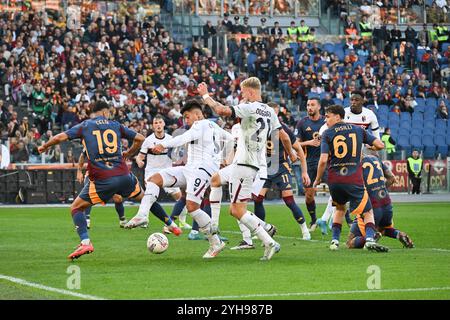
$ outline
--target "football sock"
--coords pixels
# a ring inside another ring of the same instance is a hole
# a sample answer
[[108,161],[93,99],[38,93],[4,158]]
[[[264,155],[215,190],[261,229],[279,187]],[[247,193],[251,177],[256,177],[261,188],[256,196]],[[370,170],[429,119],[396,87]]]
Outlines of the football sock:
[[171,226],[173,222],[172,220],[167,214],[163,208],[159,203],[155,202],[152,206],[150,210],[156,217],[168,226]]
[[328,223],[329,220],[332,216],[335,209],[334,208],[332,204],[332,197],[330,196],[328,200],[327,206],[321,218],[321,220],[325,222],[326,223]]
[[156,201],[159,195],[160,189],[157,185],[152,182],[147,182],[146,186],[146,190],[144,196],[141,201],[137,215],[147,218],[151,207]]
[[316,222],[316,205],[315,201],[313,201],[309,203],[306,203],[307,209],[311,217],[311,222],[314,223]]
[[345,217],[347,224],[351,224],[352,222],[352,220],[350,216],[350,212],[348,209],[345,214]]
[[175,204],[173,208],[173,210],[171,216],[170,216],[172,220],[176,220],[182,212],[185,207],[186,203],[186,199],[185,197],[181,197]]
[[[269,231],[271,229],[272,225],[260,219],[258,216],[254,215],[258,221],[263,227],[266,231]],[[247,214],[253,214],[252,212],[247,210]]]
[[181,215],[180,213],[179,218],[180,222],[186,223],[187,211],[185,208],[181,211]]
[[75,210],[71,212],[73,221],[76,227],[76,230],[79,236],[81,241],[85,240],[89,240],[87,225],[86,217],[84,212],[76,209],[77,210]]
[[218,227],[220,214],[222,195],[222,188],[221,186],[219,187],[211,187],[211,191],[209,196],[209,200],[211,208],[212,226],[216,228]]
[[242,234],[243,239],[247,244],[252,245],[253,243],[251,233],[249,229],[242,223],[238,220],[238,225]]
[[193,219],[197,222],[199,229],[199,231],[203,233],[207,237],[210,244],[211,245],[215,245],[219,243],[220,243],[220,239],[218,238],[217,234],[211,232],[211,219],[209,215],[201,209],[198,209],[190,213]]
[[400,233],[400,231],[394,228],[388,228],[384,229],[384,235],[388,237],[397,239]]
[[115,208],[117,213],[120,220],[123,220],[125,217],[125,212],[123,202],[119,202],[121,203],[115,203]]
[[91,205],[89,208],[87,208],[84,212],[86,219],[90,219],[90,215],[92,207]]
[[364,237],[362,237],[358,236],[353,239],[354,243],[354,248],[363,248],[365,244],[366,241]]
[[240,221],[242,223],[249,229],[251,233],[255,234],[263,243],[266,246],[272,244],[274,240],[273,240],[267,232],[262,226],[254,214],[247,211],[241,218]]
[[[211,206],[209,205],[209,201],[207,201],[203,200],[200,208],[211,217]],[[199,227],[198,223],[194,220],[192,226],[192,230],[197,231],[199,231]]]
[[296,204],[293,196],[287,196],[289,197],[284,197],[283,199],[288,208],[290,209],[293,215],[295,220],[300,224],[304,224],[305,220],[303,213],[298,205]]
[[332,228],[332,240],[338,240],[339,242],[342,226],[342,224],[337,223],[333,223]]
[[265,221],[265,214],[266,216],[265,209],[263,204],[264,198],[264,196],[258,195],[258,196],[254,198],[254,201],[255,213],[254,213],[260,220]]
[[371,222],[367,223],[366,222],[365,227],[366,237],[364,238],[368,239],[369,238],[374,239],[376,231],[375,229],[375,225]]

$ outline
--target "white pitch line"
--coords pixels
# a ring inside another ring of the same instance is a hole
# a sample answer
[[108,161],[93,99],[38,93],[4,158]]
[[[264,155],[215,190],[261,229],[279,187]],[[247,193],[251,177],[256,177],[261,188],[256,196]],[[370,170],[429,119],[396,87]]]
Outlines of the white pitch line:
[[67,290],[55,288],[39,284],[30,282],[23,279],[8,276],[0,274],[0,280],[4,280],[12,282],[18,284],[35,288],[42,290],[48,291],[79,298],[91,300],[105,300],[107,299],[101,297],[90,295],[83,294],[74,292]]
[[330,295],[348,294],[375,293],[384,293],[407,292],[412,292],[435,291],[445,291],[450,290],[450,287],[433,287],[431,288],[417,288],[395,289],[385,289],[363,290],[341,291],[333,291],[311,292],[284,293],[255,294],[239,295],[216,296],[204,297],[184,297],[169,299],[170,300],[209,300],[232,299],[253,298],[276,297],[303,296]]

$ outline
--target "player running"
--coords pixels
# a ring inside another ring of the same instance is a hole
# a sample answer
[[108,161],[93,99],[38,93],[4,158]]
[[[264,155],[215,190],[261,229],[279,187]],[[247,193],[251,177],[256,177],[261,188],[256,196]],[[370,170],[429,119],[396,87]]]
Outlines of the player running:
[[157,201],[161,187],[180,187],[186,189],[186,207],[189,213],[199,226],[199,231],[205,234],[210,244],[208,251],[204,254],[203,258],[214,258],[225,247],[225,243],[219,238],[215,230],[211,230],[211,217],[200,208],[205,192],[210,183],[211,177],[219,168],[219,147],[216,140],[232,140],[231,135],[211,121],[204,118],[201,103],[194,98],[186,102],[181,111],[186,122],[190,129],[183,134],[157,145],[151,149],[153,153],[160,153],[169,148],[174,148],[189,143],[187,161],[185,166],[173,167],[163,169],[151,176],[147,181],[147,188],[137,215],[127,224],[127,228],[134,228],[147,221],[150,207]]
[[[267,232],[260,221],[254,214],[247,210],[247,201],[251,199],[252,186],[258,171],[263,179],[267,177],[267,164],[265,156],[268,137],[273,133],[277,140],[281,126],[273,109],[261,102],[261,84],[259,78],[251,77],[242,82],[240,86],[242,95],[245,102],[233,107],[224,106],[210,97],[208,93],[208,86],[204,83],[199,84],[198,91],[208,106],[219,116],[228,116],[241,118],[241,124],[235,157],[235,163],[232,164],[229,185],[231,204],[231,214],[255,234],[263,243],[265,247],[265,251],[261,260],[270,260],[274,254],[280,251],[280,245]],[[212,210],[216,210],[216,201],[220,202],[222,196],[221,179],[219,174],[215,174],[212,180],[211,195],[210,195]]]
[[374,238],[376,233],[372,208],[367,192],[365,189],[362,173],[361,156],[361,150],[364,143],[374,147],[378,151],[384,148],[384,144],[361,128],[350,124],[344,123],[345,112],[343,107],[338,105],[332,105],[326,109],[326,120],[328,128],[322,135],[321,148],[321,156],[319,162],[317,176],[313,186],[317,186],[320,182],[326,167],[328,163],[328,178],[330,193],[336,205],[336,212],[333,223],[332,229],[333,233],[330,247],[331,251],[339,249],[339,240],[342,227],[342,223],[346,209],[346,203],[350,202],[350,213],[361,217],[365,224],[365,248],[369,250],[378,250],[381,245],[377,244]]
[[[362,160],[362,166],[365,185],[373,208],[375,224],[376,228],[382,235],[399,240],[405,248],[413,248],[414,244],[406,233],[394,228],[393,221],[393,210],[391,200],[387,188],[394,183],[395,178],[391,171],[386,167],[380,159],[373,155],[365,155]],[[347,244],[347,248],[363,248],[365,244],[365,227],[364,222],[359,216],[353,223],[348,237]]]
[[[308,229],[303,213],[300,208],[295,202],[292,190],[292,170],[289,163],[288,156],[292,162],[296,161],[298,156],[301,161],[303,183],[310,183],[309,177],[307,173],[307,167],[305,157],[302,149],[296,139],[294,135],[286,125],[281,123],[282,129],[280,129],[279,141],[275,141],[271,139],[267,140],[266,154],[268,171],[267,179],[260,179],[258,176],[253,185],[253,197],[255,204],[255,215],[264,221],[265,211],[263,202],[266,194],[270,189],[276,186],[281,191],[281,195],[286,205],[291,211],[294,218],[300,226],[303,240],[311,240],[311,236]],[[231,248],[231,250],[253,249],[254,247],[247,228],[244,225],[241,229],[244,239],[236,246]],[[270,102],[268,104],[275,112],[277,117],[280,109],[276,103]],[[286,151],[290,148],[290,152]]]
[[[317,169],[320,156],[320,136],[319,132],[322,126],[325,125],[325,117],[321,116],[320,112],[321,106],[319,98],[312,98],[307,100],[307,110],[308,116],[300,120],[297,124],[295,133],[300,144],[305,150],[308,173],[308,175],[313,182],[317,174]],[[305,203],[308,211],[311,217],[310,230],[312,233],[316,228],[316,209],[315,196],[316,190],[311,183],[308,184],[304,184],[305,192]],[[327,181],[326,172],[322,179],[325,183]]]
[[[119,219],[119,224],[120,228],[123,228],[127,222],[127,220],[125,216],[125,212],[123,204],[123,198],[119,195],[115,194],[112,198],[115,205],[115,209],[118,215]],[[85,160],[85,150],[80,154],[78,164],[77,175],[77,179],[80,184],[87,185],[89,182],[89,173],[87,170],[85,175],[83,172]],[[87,223],[87,229],[90,229],[91,223],[90,219],[90,215],[92,207],[90,207],[85,210],[85,214]]]
[[[160,115],[156,115],[153,119],[152,123],[154,132],[146,138],[142,146],[139,154],[136,158],[136,162],[139,168],[143,168],[145,164],[145,182],[154,174],[165,168],[169,168],[172,167],[172,160],[169,156],[169,153],[167,149],[159,154],[154,154],[151,149],[158,144],[171,140],[172,136],[165,133],[165,123],[164,118]],[[182,194],[180,188],[171,188],[167,187],[163,189],[176,201],[181,200]],[[186,228],[191,226],[186,224],[185,215],[181,214],[179,219],[180,223],[180,227]],[[164,225],[164,233],[171,233],[171,229],[170,225]],[[146,158],[146,164],[143,162]],[[162,221],[166,223],[168,221]]]
[[[110,119],[109,105],[103,101],[97,101],[93,109],[95,117],[79,124],[66,131],[55,136],[38,148],[39,153],[44,153],[52,146],[68,140],[80,138],[85,148],[88,160],[89,182],[83,189],[71,205],[71,212],[81,243],[74,252],[69,255],[69,259],[76,259],[83,255],[94,251],[93,245],[89,238],[86,219],[84,211],[93,205],[107,202],[115,194],[125,197],[139,200],[144,196],[137,178],[130,173],[125,160],[138,151],[144,140],[143,136]],[[122,138],[133,140],[133,144],[128,150],[122,153]]]

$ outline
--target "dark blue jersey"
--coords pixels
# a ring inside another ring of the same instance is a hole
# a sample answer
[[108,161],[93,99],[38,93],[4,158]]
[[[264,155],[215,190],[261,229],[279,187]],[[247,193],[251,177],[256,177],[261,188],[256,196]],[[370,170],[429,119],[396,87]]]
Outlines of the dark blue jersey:
[[384,170],[386,170],[385,166],[381,160],[376,157],[371,155],[363,156],[362,163],[363,175],[366,188],[369,195],[370,200],[372,204],[373,208],[377,208],[382,207],[386,205],[391,204],[391,200],[386,186],[386,180],[384,176]]
[[[288,162],[289,156],[286,151],[280,139],[277,141],[273,141],[273,137],[267,140],[266,157],[267,159],[268,175],[274,175],[279,172],[281,167],[286,165],[282,164]],[[282,123],[282,128],[288,135],[292,144],[296,143],[296,137],[292,132],[286,125]],[[277,168],[272,168],[272,166],[276,160],[277,160]]]
[[96,117],[96,118],[84,121],[65,132],[68,136],[70,140],[80,138],[82,141],[88,160],[88,168],[90,180],[102,180],[110,177],[129,174],[128,168],[122,156],[122,138],[134,140],[136,133],[115,121],[109,120],[103,117]]
[[[325,124],[325,117],[320,116],[319,120],[313,121],[310,117],[306,117],[300,120],[297,124],[295,131],[295,135],[302,141],[308,141],[314,139],[320,139],[319,131],[321,127]],[[317,165],[320,157],[320,146],[316,147],[310,146],[305,146],[305,152],[306,160],[308,164],[313,164]]]
[[360,127],[350,124],[339,122],[324,132],[322,136],[321,147],[321,153],[329,154],[328,167],[328,183],[364,185],[361,163],[361,153],[363,144],[372,144],[376,138],[368,133]]

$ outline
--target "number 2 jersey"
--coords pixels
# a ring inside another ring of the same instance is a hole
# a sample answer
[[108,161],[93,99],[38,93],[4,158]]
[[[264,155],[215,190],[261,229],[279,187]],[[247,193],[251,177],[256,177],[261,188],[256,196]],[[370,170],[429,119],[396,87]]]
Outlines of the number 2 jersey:
[[78,138],[82,140],[88,161],[89,178],[94,181],[99,180],[103,180],[113,176],[125,175],[129,174],[129,169],[122,156],[122,146],[121,139],[124,138],[134,140],[136,133],[115,121],[109,120],[101,116],[87,120],[73,127],[65,132],[68,136],[70,140]]
[[386,180],[384,175],[384,171],[386,170],[385,166],[381,160],[374,156],[370,155],[363,156],[362,163],[363,175],[366,188],[369,195],[370,200],[374,209],[382,207],[391,204],[391,200],[386,186]]
[[267,178],[267,172],[266,151],[267,141],[273,131],[281,128],[281,125],[273,109],[266,104],[257,101],[253,102],[240,104],[231,108],[232,112],[232,117],[238,117],[241,119],[239,137],[237,141],[237,148],[234,160],[238,165],[250,166],[260,171],[259,174],[261,178]]
[[338,184],[352,184],[362,186],[364,185],[361,162],[363,144],[367,144],[372,145],[376,138],[368,133],[360,127],[345,123],[340,122],[325,131],[322,136],[321,147],[321,153],[329,154],[328,167],[328,182]]

